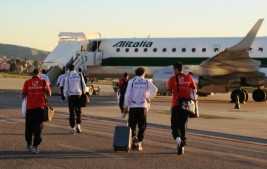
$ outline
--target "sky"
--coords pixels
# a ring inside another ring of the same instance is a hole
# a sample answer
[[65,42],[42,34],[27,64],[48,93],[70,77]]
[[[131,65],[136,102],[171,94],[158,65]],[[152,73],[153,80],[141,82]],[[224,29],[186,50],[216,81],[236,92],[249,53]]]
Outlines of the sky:
[[1,0],[0,11],[0,43],[17,45],[35,48],[41,50],[52,51],[57,45],[59,32],[97,32],[101,34],[101,38],[131,38],[136,37],[141,38],[150,36],[151,37],[244,37],[259,18],[266,18],[256,36],[267,36],[267,0],[255,0],[251,1],[245,0],[150,0],[43,0]]

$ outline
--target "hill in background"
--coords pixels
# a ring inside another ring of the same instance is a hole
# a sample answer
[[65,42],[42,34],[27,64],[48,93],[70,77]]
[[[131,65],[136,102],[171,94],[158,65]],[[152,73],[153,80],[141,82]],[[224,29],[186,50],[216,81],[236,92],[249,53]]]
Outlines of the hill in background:
[[30,60],[37,60],[42,61],[47,57],[50,52],[36,49],[27,47],[20,46],[7,44],[1,44],[0,42],[0,58],[1,56],[5,56],[9,59],[15,58],[13,59],[20,58],[21,60],[25,59]]

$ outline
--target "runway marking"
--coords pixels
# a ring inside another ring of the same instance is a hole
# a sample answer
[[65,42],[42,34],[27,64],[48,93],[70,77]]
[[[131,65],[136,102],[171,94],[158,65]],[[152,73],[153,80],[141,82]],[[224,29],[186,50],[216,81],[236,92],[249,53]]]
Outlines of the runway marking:
[[[97,157],[102,154],[100,153],[91,152],[89,153],[93,153],[96,155],[94,156],[87,154],[83,154],[79,153],[81,154],[74,153],[76,154],[65,152],[67,153],[46,153],[48,152],[41,153],[44,151],[41,151],[40,154],[25,154],[17,155],[19,154],[9,155],[0,155],[0,159],[10,159],[27,158],[38,158],[49,157],[47,158],[52,157],[74,157],[75,155],[76,159],[78,157]],[[114,157],[117,158],[123,158],[121,157]],[[24,152],[27,153],[29,152]],[[104,154],[106,153],[101,153]],[[110,154],[109,156],[111,156]],[[113,156],[112,158],[114,158]]]
[[114,158],[120,158],[118,159],[124,158],[122,156],[114,155],[107,153],[102,153],[95,151],[84,149],[78,147],[68,146],[70,145],[56,144],[62,147],[70,148],[76,150],[84,151],[97,154],[100,155],[101,155]]
[[[240,143],[252,144],[253,145],[267,146],[267,144],[265,143],[256,142],[243,140],[239,139],[229,138],[221,136],[215,136],[207,134],[193,133],[188,131],[189,136],[190,135],[208,138],[210,138],[222,140],[235,142]],[[120,123],[118,119],[114,119],[103,117],[96,117],[88,115],[85,115],[83,118],[89,119],[93,121],[100,121],[105,123],[114,124],[116,125]],[[170,132],[171,130],[172,129],[159,128],[163,125],[152,124],[148,124],[151,125],[155,125],[159,127],[146,127],[153,130],[157,130],[161,131]],[[63,116],[68,116],[65,114],[57,114]],[[223,133],[219,133],[217,134],[222,134],[223,136]],[[165,127],[167,127],[166,125]]]
[[265,151],[256,150],[252,149],[245,149],[240,147],[240,148],[235,146],[223,145],[214,143],[210,143],[198,141],[193,140],[189,142],[194,142],[202,144],[211,145],[221,147],[233,149],[245,151],[247,151],[259,153],[267,154],[267,152]]
[[[248,141],[240,140],[233,139],[229,138],[220,137],[207,135],[203,134],[189,133],[187,134],[200,137],[211,138],[221,140],[231,141],[234,142],[250,144],[265,146],[267,145],[263,143],[257,143]],[[249,152],[253,152],[267,154],[267,152],[258,150],[250,149],[239,148],[235,146],[224,145],[213,143],[207,143],[199,141],[191,141],[190,139],[190,142],[196,142],[201,144],[217,146],[218,147],[223,147],[238,150],[244,150]],[[106,123],[113,124],[117,124],[117,122],[105,120],[99,119],[89,119],[92,121]],[[159,130],[165,132],[171,132],[171,130],[158,128],[154,127],[147,127],[150,129],[155,130]],[[166,136],[157,135],[157,137],[166,138],[171,138]],[[147,133],[147,135],[152,135],[154,134]]]
[[[203,134],[199,134],[190,132],[187,133],[190,135],[202,137],[206,137],[222,140],[235,142],[242,143],[257,145],[263,146],[267,146],[267,144],[263,143],[259,143],[251,141],[247,141],[238,139],[234,139],[223,137],[218,136],[214,136],[206,134],[207,135]],[[98,119],[93,119],[91,118],[92,121],[101,121],[107,123],[114,124],[118,124],[118,122],[111,121]],[[146,127],[153,130],[158,130],[162,131],[169,132],[172,130],[170,129],[165,129],[154,127]]]

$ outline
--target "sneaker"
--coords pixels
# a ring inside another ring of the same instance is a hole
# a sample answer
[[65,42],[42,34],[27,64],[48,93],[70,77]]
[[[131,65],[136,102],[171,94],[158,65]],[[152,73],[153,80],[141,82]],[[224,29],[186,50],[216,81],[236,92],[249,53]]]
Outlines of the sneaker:
[[143,149],[141,145],[141,142],[139,142],[135,145],[137,145],[136,148],[136,150],[140,151],[144,150]]
[[177,146],[177,154],[180,155],[184,154],[184,146],[182,145],[182,141],[180,137],[178,137],[176,138]]
[[76,127],[77,133],[81,133],[81,125],[79,124],[77,124],[77,129]]
[[39,151],[36,146],[33,146],[33,147],[31,151],[32,154],[39,154]]
[[134,149],[136,149],[138,141],[138,139],[135,135],[132,139],[132,144],[131,148]]
[[71,131],[72,134],[75,134],[76,133],[76,129],[74,128],[72,128]]
[[180,155],[184,154],[184,146],[181,146],[177,145],[177,152],[178,150],[177,154]]
[[33,147],[31,144],[28,144],[26,148],[28,152],[29,151],[30,151],[30,153]]

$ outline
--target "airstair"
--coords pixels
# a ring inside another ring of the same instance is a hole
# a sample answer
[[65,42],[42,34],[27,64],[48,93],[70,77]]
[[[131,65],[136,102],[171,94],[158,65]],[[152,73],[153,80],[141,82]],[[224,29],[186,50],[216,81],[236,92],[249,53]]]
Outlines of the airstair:
[[[77,71],[80,67],[84,73],[86,70],[86,65],[88,64],[92,64],[89,62],[93,62],[93,60],[87,59],[86,54],[95,53],[93,52],[87,52],[87,49],[89,41],[84,33],[61,32],[58,36],[59,40],[58,44],[55,48],[47,57],[43,62],[42,67],[44,69],[48,70],[47,74],[49,78],[51,85],[52,90],[53,94],[58,92],[58,88],[56,87],[56,83],[58,78],[61,73],[62,70],[66,70],[66,74],[68,74],[68,72],[69,66],[73,64],[76,67]],[[98,93],[100,89],[99,87],[95,85],[90,82],[87,83],[88,91],[89,95],[92,95],[94,93]]]

